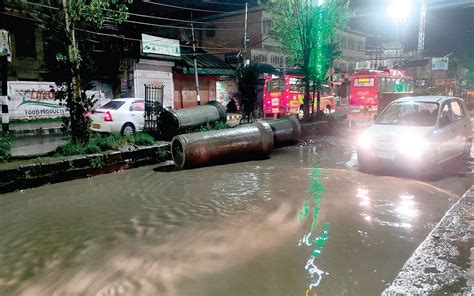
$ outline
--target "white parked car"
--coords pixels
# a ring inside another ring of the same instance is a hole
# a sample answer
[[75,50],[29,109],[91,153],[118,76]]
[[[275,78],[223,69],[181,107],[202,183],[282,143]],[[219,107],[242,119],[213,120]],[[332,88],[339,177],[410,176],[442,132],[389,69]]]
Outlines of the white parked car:
[[435,165],[442,163],[461,155],[469,156],[472,144],[472,131],[470,115],[463,100],[455,97],[429,96],[400,98],[390,103],[380,114],[372,125],[360,136],[357,146],[357,153],[360,170],[369,170],[376,166],[386,165],[412,169],[431,168]]
[[92,111],[88,115],[92,121],[90,128],[91,130],[96,132],[116,134],[126,135],[130,135],[138,131],[142,131],[144,126],[144,99],[136,98],[123,98],[119,99],[115,99],[110,101],[104,105]]

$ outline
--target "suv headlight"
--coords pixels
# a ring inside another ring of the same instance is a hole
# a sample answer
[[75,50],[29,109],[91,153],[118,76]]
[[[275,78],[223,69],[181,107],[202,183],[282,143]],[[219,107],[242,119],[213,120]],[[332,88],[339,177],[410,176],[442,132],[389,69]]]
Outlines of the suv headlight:
[[373,140],[371,136],[366,132],[365,132],[361,134],[358,140],[358,146],[363,149],[367,149],[365,150],[371,149],[371,148],[373,144]]

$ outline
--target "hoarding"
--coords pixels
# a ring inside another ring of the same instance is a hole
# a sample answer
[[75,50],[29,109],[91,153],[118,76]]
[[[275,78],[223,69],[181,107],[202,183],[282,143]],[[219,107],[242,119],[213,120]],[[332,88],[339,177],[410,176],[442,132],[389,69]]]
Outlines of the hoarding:
[[142,34],[142,52],[145,54],[152,54],[167,55],[171,56],[180,57],[180,45],[178,40],[158,37],[145,34]]
[[447,57],[443,58],[432,58],[432,70],[448,70],[449,62],[449,58]]

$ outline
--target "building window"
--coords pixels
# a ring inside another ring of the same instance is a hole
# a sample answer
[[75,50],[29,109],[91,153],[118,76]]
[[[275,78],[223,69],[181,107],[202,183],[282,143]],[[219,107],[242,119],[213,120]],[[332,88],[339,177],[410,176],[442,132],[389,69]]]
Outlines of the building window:
[[340,43],[340,47],[344,49],[347,49],[347,38],[345,36],[341,36]]
[[209,26],[206,31],[206,36],[209,37],[215,37],[216,33],[215,28],[215,26]]
[[270,19],[267,19],[263,20],[263,34],[268,35],[270,33],[271,27],[271,21]]
[[356,49],[355,47],[355,43],[354,39],[350,38],[348,38],[348,49],[354,50]]
[[14,33],[15,41],[15,53],[17,57],[25,57],[36,58],[36,52],[35,31],[35,27],[30,25],[19,25],[16,29]]
[[357,43],[357,47],[358,51],[365,51],[365,46],[364,42],[360,41],[358,42]]

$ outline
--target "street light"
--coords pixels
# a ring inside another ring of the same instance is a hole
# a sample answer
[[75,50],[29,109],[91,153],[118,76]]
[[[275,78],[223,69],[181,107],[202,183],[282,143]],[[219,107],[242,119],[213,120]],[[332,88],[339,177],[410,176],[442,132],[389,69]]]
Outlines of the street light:
[[387,13],[389,17],[398,21],[402,21],[407,19],[411,12],[411,0],[390,0],[390,4],[387,8]]

